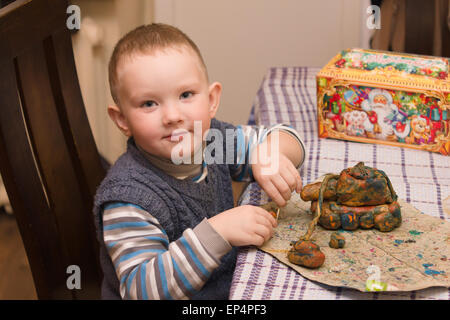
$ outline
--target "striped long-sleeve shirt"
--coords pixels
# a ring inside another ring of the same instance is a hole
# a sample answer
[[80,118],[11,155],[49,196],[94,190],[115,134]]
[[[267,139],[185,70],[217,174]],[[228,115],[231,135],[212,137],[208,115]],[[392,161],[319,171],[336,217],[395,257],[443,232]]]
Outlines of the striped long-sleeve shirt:
[[[116,274],[120,283],[120,293],[123,299],[187,299],[200,289],[208,279],[211,273],[219,266],[221,257],[231,250],[231,245],[216,232],[209,224],[206,218],[193,229],[189,228],[185,230],[180,238],[170,243],[166,233],[157,220],[148,212],[136,205],[128,203],[113,202],[103,208],[103,231],[105,244],[115,268]],[[266,137],[272,130],[282,130],[290,133],[298,139],[304,153],[303,143],[297,132],[287,125],[277,125],[269,128],[244,126],[237,126],[237,159],[236,164],[231,170],[233,180],[242,181],[253,181],[249,160],[252,149]],[[201,173],[193,178],[196,183],[201,181],[207,176],[207,166],[203,164]]]

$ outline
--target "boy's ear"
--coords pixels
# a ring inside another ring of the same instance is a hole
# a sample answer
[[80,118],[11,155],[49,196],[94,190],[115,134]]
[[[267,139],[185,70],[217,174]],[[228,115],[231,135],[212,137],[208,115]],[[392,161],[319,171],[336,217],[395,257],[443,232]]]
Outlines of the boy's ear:
[[218,109],[220,103],[220,99],[222,90],[222,85],[218,82],[213,82],[209,87],[209,110],[210,118],[214,118],[215,115]]
[[131,136],[131,132],[126,119],[119,107],[115,105],[109,105],[108,108],[108,115],[120,130],[125,136],[130,137]]

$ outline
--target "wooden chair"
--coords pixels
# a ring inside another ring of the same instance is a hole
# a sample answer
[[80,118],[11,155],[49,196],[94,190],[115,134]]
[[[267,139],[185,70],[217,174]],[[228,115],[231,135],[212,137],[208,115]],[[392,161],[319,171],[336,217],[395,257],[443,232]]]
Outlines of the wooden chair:
[[[66,26],[68,5],[66,1],[40,0],[16,0],[0,10],[0,169],[25,247],[39,299],[100,299],[101,270],[99,266],[97,244],[92,209],[94,194],[105,173],[86,115],[75,68],[70,32]],[[79,266],[81,273],[81,289],[68,289],[67,282],[72,273],[68,267],[72,265]]]

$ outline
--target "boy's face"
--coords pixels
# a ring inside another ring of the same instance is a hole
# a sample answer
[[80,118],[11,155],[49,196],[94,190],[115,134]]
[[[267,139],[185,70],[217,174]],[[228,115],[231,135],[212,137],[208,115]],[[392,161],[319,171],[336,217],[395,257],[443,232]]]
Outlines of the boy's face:
[[[209,129],[211,120],[217,111],[221,92],[221,86],[218,82],[209,85],[206,76],[199,59],[193,50],[185,47],[161,49],[152,54],[138,54],[122,60],[117,67],[118,84],[117,91],[120,106],[109,106],[108,111],[110,116],[125,135],[134,137],[136,143],[148,153],[170,160],[172,150],[179,142],[185,144],[185,150],[190,150],[190,155],[179,154],[183,157],[189,157],[201,147],[203,134]],[[194,140],[194,121],[201,121],[202,132],[196,132],[197,136]]]

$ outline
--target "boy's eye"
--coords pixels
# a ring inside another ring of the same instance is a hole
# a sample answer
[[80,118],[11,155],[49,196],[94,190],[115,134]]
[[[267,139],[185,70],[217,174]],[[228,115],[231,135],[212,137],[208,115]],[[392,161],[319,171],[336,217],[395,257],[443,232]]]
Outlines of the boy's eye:
[[146,101],[141,105],[144,107],[152,107],[156,105],[157,104],[153,101]]
[[185,99],[191,97],[193,94],[193,92],[189,91],[185,91],[187,92],[183,92],[180,96],[180,98]]

